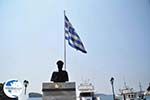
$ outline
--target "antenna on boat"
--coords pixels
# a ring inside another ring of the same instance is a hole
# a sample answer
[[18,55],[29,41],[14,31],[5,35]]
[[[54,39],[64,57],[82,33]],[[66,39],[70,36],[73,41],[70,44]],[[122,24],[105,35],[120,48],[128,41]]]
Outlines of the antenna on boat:
[[124,77],[123,79],[124,81],[124,86],[126,90],[127,87],[126,82]]
[[140,93],[142,90],[141,82],[139,82]]

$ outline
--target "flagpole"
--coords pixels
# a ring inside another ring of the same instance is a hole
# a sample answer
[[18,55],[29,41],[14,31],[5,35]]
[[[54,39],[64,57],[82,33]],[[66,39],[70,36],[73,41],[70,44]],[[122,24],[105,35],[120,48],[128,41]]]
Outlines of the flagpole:
[[65,33],[65,9],[64,11],[64,68],[66,71],[66,46]]

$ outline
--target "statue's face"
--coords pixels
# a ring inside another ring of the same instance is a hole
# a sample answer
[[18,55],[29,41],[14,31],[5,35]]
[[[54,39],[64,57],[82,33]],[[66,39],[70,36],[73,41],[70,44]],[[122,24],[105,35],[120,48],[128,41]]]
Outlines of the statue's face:
[[59,65],[58,68],[60,71],[62,69],[62,65]]

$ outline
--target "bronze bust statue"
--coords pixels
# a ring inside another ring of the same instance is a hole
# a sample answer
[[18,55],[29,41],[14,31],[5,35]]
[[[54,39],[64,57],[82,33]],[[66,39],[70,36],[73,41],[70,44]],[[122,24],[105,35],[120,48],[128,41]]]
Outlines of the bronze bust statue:
[[53,72],[51,79],[51,81],[56,82],[64,82],[69,81],[68,75],[67,71],[62,70],[63,66],[64,63],[60,60],[58,62],[57,60],[58,72]]

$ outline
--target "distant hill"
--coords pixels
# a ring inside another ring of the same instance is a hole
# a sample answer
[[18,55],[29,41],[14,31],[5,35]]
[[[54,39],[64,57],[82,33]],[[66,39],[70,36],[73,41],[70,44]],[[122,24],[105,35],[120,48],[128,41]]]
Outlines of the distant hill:
[[100,100],[113,100],[113,96],[112,95],[102,94],[96,94],[94,95],[100,97]]
[[28,94],[29,96],[28,100],[42,100],[42,94],[33,92],[31,92]]

